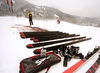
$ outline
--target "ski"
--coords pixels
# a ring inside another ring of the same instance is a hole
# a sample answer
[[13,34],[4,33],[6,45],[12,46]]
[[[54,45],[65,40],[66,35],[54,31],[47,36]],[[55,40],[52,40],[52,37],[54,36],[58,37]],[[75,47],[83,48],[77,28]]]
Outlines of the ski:
[[[27,45],[27,48],[31,48],[29,47],[33,48],[43,46],[54,44],[59,43],[70,41],[73,41],[74,40],[86,38],[87,37],[75,37],[77,38],[72,37],[74,38],[69,38],[61,40],[55,41],[51,41],[42,43],[30,44]],[[33,46],[30,46],[31,45]]]
[[68,35],[62,35],[49,37],[39,37],[41,38],[38,37],[37,39],[34,37],[30,39],[35,39],[32,41],[37,42],[39,42],[52,40],[65,38],[72,37],[80,36],[81,35],[70,34]]
[[44,32],[48,31],[48,30],[37,27],[27,26],[23,26],[25,27],[29,27],[33,29],[33,30],[37,30],[39,32]]
[[[84,38],[86,39],[81,39],[72,41],[66,42],[64,44],[64,42],[60,44],[59,43],[57,44],[56,42],[55,46],[53,43],[53,46],[50,46],[46,48],[45,46],[42,46],[46,49],[51,49],[52,48],[57,49],[61,46],[66,46],[70,45],[84,41],[92,39],[90,38]],[[30,49],[34,47],[31,43],[29,46],[28,44],[28,48],[30,46],[29,50]]]
[[37,27],[38,28],[31,27],[34,31],[34,29],[37,30],[39,32],[48,32],[48,30]]
[[35,36],[29,39],[35,41],[37,39],[43,39],[56,37],[68,36],[68,34],[49,34],[45,35],[33,35]]
[[50,34],[42,34],[38,35],[40,34],[36,35],[32,35],[34,36],[30,39],[32,40],[33,38],[37,39],[38,38],[46,38],[59,36],[67,36],[69,34],[58,33],[60,34],[52,33]]
[[17,27],[16,25],[16,27],[20,34],[20,32],[39,32],[36,30],[31,29],[33,28],[27,27]]
[[49,36],[60,35],[69,35],[66,33],[59,32],[53,31],[55,32],[51,31],[53,32],[20,32],[21,39],[22,38],[29,38],[41,36],[41,37],[45,36]]
[[29,34],[33,35],[46,34],[54,33],[52,34],[57,33],[61,33],[63,32],[55,31],[48,31],[46,32],[20,32],[23,33],[25,35],[31,35]]
[[48,32],[48,30],[37,27],[25,26],[21,26],[23,27],[15,27],[17,28],[19,32]]
[[63,32],[55,31],[48,31],[46,32],[20,32],[24,34],[24,35],[28,35],[33,34],[31,35],[40,34],[47,34],[54,33],[52,34],[57,33],[61,33]]
[[100,54],[99,56],[95,63],[90,67],[86,73],[95,73],[98,68],[100,65]]
[[97,53],[98,53],[98,52],[100,49],[100,47],[96,48],[95,47],[93,51],[88,53],[85,57],[75,64],[65,71],[62,73],[73,73],[74,72],[84,64],[88,61]]

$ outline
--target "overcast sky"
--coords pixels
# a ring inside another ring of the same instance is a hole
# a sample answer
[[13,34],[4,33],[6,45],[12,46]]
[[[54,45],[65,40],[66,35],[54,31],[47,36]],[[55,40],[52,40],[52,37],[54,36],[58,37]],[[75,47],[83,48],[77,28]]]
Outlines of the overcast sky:
[[36,5],[42,5],[56,8],[62,11],[63,12],[73,15],[79,16],[90,17],[100,17],[100,7],[99,9],[100,5],[100,0],[25,0]]

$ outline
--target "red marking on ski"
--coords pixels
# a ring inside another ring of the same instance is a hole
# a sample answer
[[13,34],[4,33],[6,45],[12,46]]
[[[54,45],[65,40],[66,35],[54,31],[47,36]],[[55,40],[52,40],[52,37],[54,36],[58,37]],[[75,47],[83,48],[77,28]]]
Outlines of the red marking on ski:
[[38,39],[35,39],[35,42],[38,42]]
[[23,32],[20,32],[22,38],[25,38],[25,34],[24,36]]
[[80,40],[82,39],[77,39]]
[[32,37],[31,40],[34,40],[35,38],[36,37]]
[[95,72],[98,68],[100,64],[99,65],[96,61],[89,69],[86,73],[95,73]]
[[33,47],[33,44],[28,44],[30,45],[26,45],[29,47]]
[[77,69],[85,62],[83,58],[82,60],[81,60],[75,64],[65,71],[62,73],[72,73]]
[[50,67],[48,67],[46,72],[44,73],[47,73],[49,71]]
[[39,50],[35,50],[35,52],[41,52],[41,49],[37,49]]

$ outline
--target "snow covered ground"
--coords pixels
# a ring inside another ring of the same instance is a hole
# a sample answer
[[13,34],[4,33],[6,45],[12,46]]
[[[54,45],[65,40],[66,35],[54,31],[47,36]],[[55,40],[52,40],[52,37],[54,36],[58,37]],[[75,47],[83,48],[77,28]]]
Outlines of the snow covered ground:
[[[30,41],[30,39],[21,39],[19,33],[17,29],[13,28],[10,27],[13,26],[15,24],[29,25],[29,22],[27,18],[22,18],[24,17],[19,18],[15,17],[10,17],[11,16],[7,17],[0,17],[0,32],[1,30],[0,35],[0,73],[19,73],[19,64],[22,59],[29,57],[34,55],[33,52],[34,49],[28,49],[27,50],[26,45],[32,43],[34,42]],[[80,36],[92,37],[92,39],[87,41],[76,44],[75,45],[80,47],[80,51],[78,52],[82,52],[84,55],[84,56],[86,55],[88,51],[92,51],[93,50],[95,46],[100,46],[100,28],[87,26],[81,26],[69,23],[62,21],[61,20],[61,24],[57,24],[56,20],[47,20],[49,21],[43,20],[33,20],[34,24],[34,26],[42,28],[49,30],[58,31],[66,32],[72,34],[80,34]],[[61,62],[57,64],[52,66],[49,71],[48,73],[61,73],[68,69],[70,67],[74,64],[80,60],[73,59],[69,62],[68,63],[68,67],[63,67],[63,56]],[[98,54],[94,55],[96,56],[88,62],[81,68],[75,73],[85,73],[90,66],[95,62],[98,57],[99,52]],[[99,67],[96,73],[100,73],[100,67]],[[45,69],[38,73],[43,73],[47,70]]]

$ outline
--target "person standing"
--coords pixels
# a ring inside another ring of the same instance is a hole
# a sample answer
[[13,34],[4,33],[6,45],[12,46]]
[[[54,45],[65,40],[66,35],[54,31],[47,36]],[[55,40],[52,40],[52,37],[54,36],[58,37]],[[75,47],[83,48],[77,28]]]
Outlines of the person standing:
[[33,25],[32,17],[32,13],[29,11],[28,15],[26,16],[29,17],[29,21],[30,25]]
[[60,24],[60,20],[58,18],[57,23],[58,24]]

